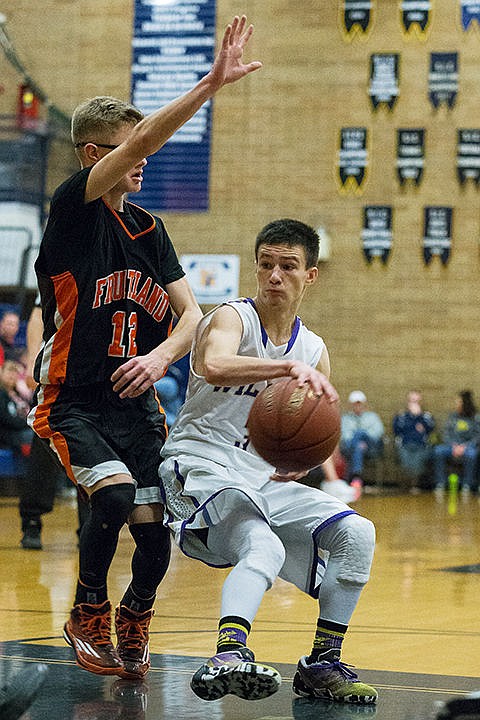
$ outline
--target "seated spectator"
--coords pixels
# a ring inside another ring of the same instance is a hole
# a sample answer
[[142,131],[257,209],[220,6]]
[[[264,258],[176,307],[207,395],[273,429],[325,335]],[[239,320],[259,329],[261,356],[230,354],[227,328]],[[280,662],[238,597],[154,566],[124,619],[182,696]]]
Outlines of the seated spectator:
[[435,427],[435,421],[432,414],[422,409],[422,395],[417,391],[412,390],[407,393],[405,411],[394,416],[392,425],[399,462],[401,467],[413,483],[411,490],[415,491],[418,487],[419,478],[425,473],[429,461],[432,455],[432,447],[428,440]]
[[355,484],[362,480],[363,467],[365,458],[375,458],[381,456],[383,449],[383,439],[385,432],[383,424],[379,416],[376,412],[367,409],[367,399],[363,391],[357,390],[350,393],[348,400],[350,405],[350,411],[342,415],[341,422],[341,430],[340,451],[347,460],[349,465],[349,482]]
[[[341,474],[338,469],[339,466],[345,468],[346,464],[339,452],[337,448],[332,455],[322,464],[310,470],[305,478],[302,478],[301,482],[311,487],[315,487],[347,504],[350,504],[357,501],[362,495],[363,486],[360,481],[355,482],[351,485],[341,478]],[[340,461],[336,462],[339,457]]]
[[32,437],[32,432],[28,426],[26,420],[30,407],[17,393],[16,388],[20,372],[19,363],[14,360],[6,359],[0,370],[0,447],[13,449],[18,454],[28,455]]
[[362,483],[358,478],[354,480],[350,484],[343,479],[338,473],[337,460],[339,454],[338,447],[334,452],[320,467],[323,478],[320,487],[321,490],[341,500],[347,504],[357,501],[360,497],[362,493]]
[[25,351],[25,347],[17,345],[16,341],[20,326],[20,315],[14,311],[6,310],[0,319],[0,344],[3,350],[4,360],[8,359],[19,360]]
[[476,471],[480,437],[480,419],[471,391],[466,390],[459,393],[455,398],[455,411],[448,415],[443,432],[443,443],[436,445],[433,449],[435,484],[435,490],[437,494],[441,494],[447,486],[447,460],[452,461],[462,466],[462,475],[461,486],[463,495],[469,495],[476,487]]

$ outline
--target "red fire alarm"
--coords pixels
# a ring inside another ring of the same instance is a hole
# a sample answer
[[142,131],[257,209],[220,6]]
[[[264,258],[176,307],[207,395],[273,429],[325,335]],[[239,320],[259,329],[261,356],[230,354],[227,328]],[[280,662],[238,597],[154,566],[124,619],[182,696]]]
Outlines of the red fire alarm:
[[25,121],[34,120],[38,119],[39,107],[39,101],[31,88],[28,84],[22,84],[19,86],[17,107],[17,119],[20,124],[24,124]]

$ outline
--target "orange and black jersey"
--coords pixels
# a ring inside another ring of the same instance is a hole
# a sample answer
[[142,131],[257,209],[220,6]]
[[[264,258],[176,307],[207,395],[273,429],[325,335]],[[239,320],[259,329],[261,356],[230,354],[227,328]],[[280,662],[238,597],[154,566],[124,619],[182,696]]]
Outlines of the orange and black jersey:
[[53,197],[48,220],[35,266],[41,298],[44,326],[44,344],[36,362],[35,379],[42,384],[88,385],[108,380],[115,369],[131,357],[148,353],[169,335],[173,316],[165,286],[185,276],[162,221],[141,208],[126,202],[122,213],[115,211],[101,198],[86,204],[84,198],[87,179],[91,168],[86,168],[73,175],[58,188]]

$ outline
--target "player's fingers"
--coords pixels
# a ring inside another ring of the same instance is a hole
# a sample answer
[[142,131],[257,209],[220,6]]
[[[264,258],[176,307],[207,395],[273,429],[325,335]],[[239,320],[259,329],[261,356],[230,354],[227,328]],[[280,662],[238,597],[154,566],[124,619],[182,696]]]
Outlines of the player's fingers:
[[254,71],[259,69],[263,66],[261,62],[259,61],[255,61],[243,66],[247,74]]
[[242,35],[239,40],[239,43],[240,47],[244,48],[251,36],[254,28],[253,25],[249,25],[247,29]]
[[238,25],[240,20],[238,16],[235,16],[230,26],[229,43],[231,45],[235,43]]
[[270,476],[270,479],[275,481],[278,482],[288,482],[292,479],[291,478],[279,473],[274,473],[274,474]]
[[247,19],[245,15],[242,15],[239,21],[238,25],[236,29],[236,34],[237,44],[241,44],[244,31],[246,25]]
[[228,48],[230,43],[230,39],[232,31],[232,27],[230,24],[226,27],[222,41],[222,51],[226,51]]

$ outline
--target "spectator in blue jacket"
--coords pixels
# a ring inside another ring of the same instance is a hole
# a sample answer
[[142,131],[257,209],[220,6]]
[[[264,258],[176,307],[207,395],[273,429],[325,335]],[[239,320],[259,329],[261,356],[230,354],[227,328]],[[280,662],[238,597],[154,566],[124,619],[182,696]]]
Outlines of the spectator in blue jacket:
[[419,478],[424,474],[432,454],[432,446],[428,440],[435,427],[435,421],[431,413],[423,410],[421,393],[415,390],[410,390],[406,396],[406,406],[404,412],[397,414],[393,419],[393,432],[400,466],[413,481],[412,491],[417,488]]
[[340,449],[342,454],[349,463],[349,481],[355,483],[362,480],[364,458],[375,458],[381,455],[383,451],[383,439],[385,431],[382,421],[377,413],[367,409],[367,399],[364,393],[358,389],[350,393],[348,400],[351,408],[349,412],[342,415],[341,422],[341,432]]
[[449,414],[446,421],[443,434],[443,442],[435,446],[433,451],[434,456],[435,489],[438,495],[445,489],[447,482],[447,463],[449,459],[462,466],[462,477],[461,486],[463,495],[469,495],[476,487],[476,474],[480,437],[480,417],[473,399],[472,391],[464,390],[455,397],[455,411]]

